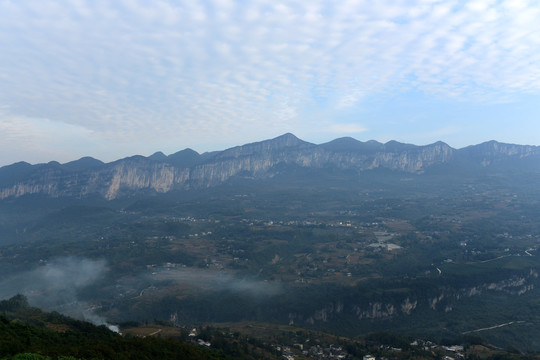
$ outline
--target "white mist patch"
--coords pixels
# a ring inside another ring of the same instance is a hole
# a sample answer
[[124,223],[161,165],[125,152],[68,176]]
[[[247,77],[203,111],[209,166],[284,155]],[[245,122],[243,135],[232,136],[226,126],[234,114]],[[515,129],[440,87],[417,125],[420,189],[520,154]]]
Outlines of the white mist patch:
[[85,310],[82,314],[84,320],[98,326],[104,325],[105,326],[110,330],[117,333],[121,334],[119,329],[118,326],[114,325],[111,324],[106,321],[106,319],[94,313],[93,310],[89,309],[90,310]]
[[23,273],[20,273],[0,282],[0,297],[5,298],[20,294],[27,296],[32,303],[40,307],[48,308],[72,302],[77,300],[76,294],[81,289],[93,283],[102,277],[106,270],[105,260],[96,260],[84,259],[73,257],[67,257],[54,260],[44,265]]
[[95,314],[91,306],[78,298],[78,292],[84,288],[94,283],[103,277],[106,271],[106,262],[102,260],[96,260],[74,257],[67,257],[57,259],[29,271],[15,275],[0,282],[0,299],[9,298],[17,294],[22,294],[26,296],[30,304],[48,311],[56,311],[75,318],[88,321],[96,325],[104,325],[110,328],[112,325],[108,324],[105,319]]
[[231,291],[253,296],[271,296],[280,294],[283,290],[280,284],[273,282],[264,281],[245,278],[241,278],[232,274],[221,272],[216,272],[187,268],[178,269],[164,268],[154,269],[152,280],[165,281],[175,281],[185,283],[198,288],[203,288],[207,290],[224,291]]

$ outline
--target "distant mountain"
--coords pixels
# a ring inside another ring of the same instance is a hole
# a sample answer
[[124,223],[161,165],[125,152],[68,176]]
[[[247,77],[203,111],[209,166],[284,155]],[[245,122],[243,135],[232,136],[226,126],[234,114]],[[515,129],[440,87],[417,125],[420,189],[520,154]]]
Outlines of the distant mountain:
[[22,162],[0,168],[0,200],[32,194],[38,194],[53,197],[81,197],[98,195],[107,199],[113,199],[139,192],[154,192],[163,193],[178,189],[209,188],[238,178],[249,179],[270,179],[278,173],[282,174],[297,168],[310,169],[316,172],[345,171],[349,174],[363,174],[378,169],[384,169],[399,173],[420,175],[434,171],[451,174],[463,170],[470,172],[490,170],[507,171],[519,169],[523,171],[540,171],[540,147],[499,143],[492,141],[460,149],[455,149],[442,142],[420,146],[393,141],[383,144],[376,141],[361,142],[352,138],[342,138],[318,145],[304,141],[289,133],[276,138],[235,147],[221,151],[199,154],[194,150],[186,149],[168,156],[158,152],[149,157],[135,156],[107,163],[88,157],[64,164],[54,163],[32,165]]
[[167,157],[163,152],[159,151],[160,152],[157,152],[148,157],[149,159],[159,161],[164,161],[168,158]]
[[509,161],[513,162],[528,158],[538,160],[540,153],[540,147],[536,146],[529,146],[510,144],[501,143],[492,140],[475,146],[469,146],[459,150],[460,160],[472,162],[473,164],[480,165],[484,167],[503,162]]
[[188,148],[180,151],[171,155],[161,160],[168,163],[176,167],[181,168],[186,168],[191,167],[202,161],[202,156],[193,150]]
[[384,144],[378,142],[373,140],[366,142],[362,142],[350,137],[345,137],[343,138],[336,139],[324,144],[321,144],[320,147],[329,151],[342,152],[375,152],[384,150]]
[[102,161],[95,159],[91,157],[83,157],[84,158],[64,164],[64,167],[74,171],[82,171],[88,169],[95,168],[104,164]]

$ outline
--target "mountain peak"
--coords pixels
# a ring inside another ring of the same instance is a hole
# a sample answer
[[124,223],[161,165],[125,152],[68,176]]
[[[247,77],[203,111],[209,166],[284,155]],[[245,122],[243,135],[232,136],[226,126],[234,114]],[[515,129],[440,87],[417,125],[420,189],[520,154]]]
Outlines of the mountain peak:
[[289,132],[288,132],[274,138],[274,140],[277,139],[283,138],[299,140],[300,139],[293,134]]
[[168,158],[167,157],[163,152],[159,151],[157,152],[156,152],[147,158],[157,161],[164,161]]
[[266,142],[270,142],[278,144],[280,144],[286,147],[295,146],[303,144],[308,144],[308,143],[300,139],[291,133],[286,133],[270,140],[262,141],[262,143]]
[[463,153],[467,153],[474,157],[481,157],[492,158],[500,156],[515,156],[524,157],[536,154],[540,151],[540,147],[536,146],[511,144],[499,142],[494,140],[490,140],[477,145],[469,146],[460,150]]
[[77,171],[81,171],[81,170],[93,168],[104,164],[103,162],[94,158],[87,156],[83,157],[78,160],[72,161],[64,164],[62,165],[71,170]]
[[201,155],[195,151],[189,148],[184,149],[168,156],[165,161],[177,167],[181,168],[185,168],[190,167],[198,163],[201,159]]
[[370,152],[384,149],[383,148],[383,145],[377,141],[371,140],[367,142],[362,142],[351,137],[342,137],[320,145],[323,148],[330,151],[347,152],[366,151]]
[[417,148],[417,146],[412,144],[403,143],[393,140],[391,140],[384,144],[384,149],[387,151],[393,152],[400,151],[405,151],[410,150],[414,148]]
[[272,139],[246,144],[228,149],[222,152],[217,155],[218,158],[235,157],[247,156],[255,154],[263,154],[290,148],[308,146],[316,146],[312,144],[301,140],[291,133],[287,133]]
[[321,145],[330,144],[339,144],[356,145],[362,142],[360,142],[360,141],[351,137],[341,137]]

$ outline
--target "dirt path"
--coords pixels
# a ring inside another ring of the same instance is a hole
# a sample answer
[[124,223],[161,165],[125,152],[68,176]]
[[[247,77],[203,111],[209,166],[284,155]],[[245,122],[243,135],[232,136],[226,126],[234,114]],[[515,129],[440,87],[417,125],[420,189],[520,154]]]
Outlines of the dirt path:
[[497,325],[490,327],[477,329],[469,331],[463,332],[462,333],[462,334],[466,334],[470,333],[483,331],[488,330],[490,330],[506,326],[514,324],[523,323],[526,321],[513,321],[511,322],[505,323]]

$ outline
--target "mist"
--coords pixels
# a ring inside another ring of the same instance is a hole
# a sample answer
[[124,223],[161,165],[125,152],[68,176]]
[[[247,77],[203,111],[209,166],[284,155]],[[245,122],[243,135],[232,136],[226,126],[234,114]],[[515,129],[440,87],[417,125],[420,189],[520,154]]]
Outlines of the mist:
[[106,319],[96,314],[91,305],[79,298],[79,291],[103,278],[107,270],[105,261],[74,257],[65,257],[52,260],[52,261],[27,272],[20,273],[0,281],[0,298],[5,299],[20,294],[25,295],[32,306],[38,307],[46,311],[57,311],[63,314],[98,325],[105,325],[114,331],[118,332],[118,328],[107,323]]
[[212,291],[228,291],[240,293],[251,296],[258,297],[274,296],[280,294],[283,290],[281,284],[274,282],[263,281],[247,278],[243,278],[224,272],[215,272],[190,268],[175,269],[167,268],[159,268],[153,272],[152,279],[159,281],[175,281],[185,283],[194,287]]

